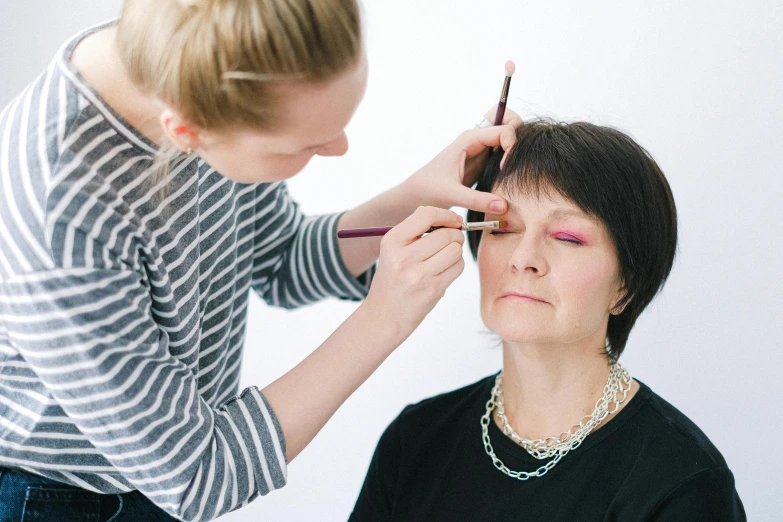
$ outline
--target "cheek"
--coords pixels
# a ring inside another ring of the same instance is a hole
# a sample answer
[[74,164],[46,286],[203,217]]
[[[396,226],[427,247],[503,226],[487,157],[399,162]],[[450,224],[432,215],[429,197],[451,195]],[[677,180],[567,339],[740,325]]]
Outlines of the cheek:
[[480,296],[481,314],[484,321],[488,327],[492,328],[492,311],[496,303],[496,299],[503,288],[507,275],[508,258],[503,253],[502,249],[498,249],[496,244],[487,248],[482,240],[477,257],[480,285]]
[[268,146],[264,147],[255,142],[240,139],[229,143],[224,143],[210,148],[203,157],[207,162],[225,177],[241,183],[261,183],[282,181],[290,178],[299,173],[308,163],[312,158],[313,154],[289,155],[278,154]]
[[308,163],[312,156],[274,156],[254,155],[240,159],[230,157],[226,158],[224,162],[230,170],[228,174],[221,171],[226,176],[243,183],[267,183],[287,180],[299,173]]
[[264,166],[264,170],[275,180],[282,180],[291,178],[303,170],[312,158],[312,155],[303,155],[301,156],[281,156],[267,162]]
[[478,252],[477,259],[480,282],[483,294],[485,290],[490,288],[493,283],[496,284],[500,278],[507,263],[504,260],[500,252],[495,248],[485,246],[485,240],[482,240]]
[[612,269],[613,263],[609,260],[601,259],[563,267],[556,276],[560,290],[560,295],[567,298],[568,306],[568,314],[575,319],[580,317],[579,322],[590,321],[592,317],[603,317],[606,313],[609,300],[616,290],[616,275]]

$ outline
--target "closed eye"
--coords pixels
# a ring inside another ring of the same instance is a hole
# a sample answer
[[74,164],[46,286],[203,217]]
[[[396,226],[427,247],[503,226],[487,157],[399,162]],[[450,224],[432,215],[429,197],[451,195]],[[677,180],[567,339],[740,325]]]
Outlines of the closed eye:
[[555,235],[555,239],[562,241],[579,245],[583,245],[584,243],[582,240],[570,234],[564,233],[560,233]]

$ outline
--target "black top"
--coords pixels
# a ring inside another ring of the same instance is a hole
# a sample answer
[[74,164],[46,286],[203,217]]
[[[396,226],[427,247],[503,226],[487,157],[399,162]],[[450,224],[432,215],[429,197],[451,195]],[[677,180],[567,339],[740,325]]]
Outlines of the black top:
[[[562,520],[577,521],[746,521],[745,511],[734,486],[734,478],[722,455],[697,426],[643,383],[625,407],[542,477],[522,481],[508,477],[494,467],[482,444],[480,420],[494,384],[494,375],[472,385],[407,406],[382,435],[350,521],[443,521],[519,520],[542,521]],[[491,422],[488,430],[495,453],[512,471],[533,471],[546,462],[533,458]]]

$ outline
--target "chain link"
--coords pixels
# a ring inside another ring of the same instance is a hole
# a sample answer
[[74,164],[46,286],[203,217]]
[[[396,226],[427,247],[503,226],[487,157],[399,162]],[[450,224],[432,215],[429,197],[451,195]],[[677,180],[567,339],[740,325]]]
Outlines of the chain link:
[[[493,464],[498,470],[511,477],[520,480],[527,480],[533,477],[541,477],[554,467],[569,451],[576,449],[591,432],[609,415],[616,412],[625,400],[631,387],[632,380],[629,372],[617,362],[610,367],[610,375],[604,388],[602,397],[598,399],[592,414],[584,417],[577,425],[556,437],[549,437],[542,439],[528,440],[518,435],[508,422],[503,409],[502,371],[497,375],[491,396],[486,405],[486,411],[481,418],[482,438],[486,452],[492,460]],[[497,408],[503,432],[537,459],[554,458],[534,471],[530,472],[510,470],[495,454],[489,436],[488,426],[492,419],[492,412]]]

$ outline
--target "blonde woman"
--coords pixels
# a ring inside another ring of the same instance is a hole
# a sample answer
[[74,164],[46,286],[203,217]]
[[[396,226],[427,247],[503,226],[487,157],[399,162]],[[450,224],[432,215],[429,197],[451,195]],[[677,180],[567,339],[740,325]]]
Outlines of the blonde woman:
[[[513,144],[514,124],[468,131],[401,185],[346,213],[305,218],[289,196],[284,181],[301,171],[314,155],[339,156],[347,150],[346,126],[363,96],[368,73],[356,0],[126,0],[119,21],[90,29],[68,41],[42,76],[1,112],[0,126],[0,520],[210,520],[286,484],[286,465],[307,445],[335,411],[423,319],[462,270],[462,233],[448,228],[419,238],[432,225],[458,226],[462,218],[445,208],[455,205],[501,214],[507,207],[503,198],[467,189],[477,176],[476,166],[488,147]],[[293,308],[327,297],[365,301],[308,359],[264,389],[238,387],[250,288],[274,305]],[[338,242],[334,230],[368,224],[399,224],[385,239]]]

